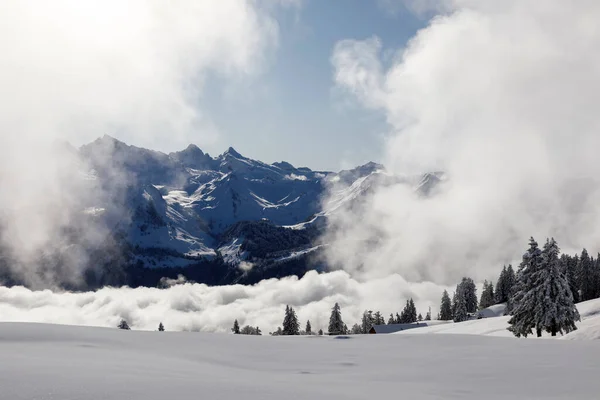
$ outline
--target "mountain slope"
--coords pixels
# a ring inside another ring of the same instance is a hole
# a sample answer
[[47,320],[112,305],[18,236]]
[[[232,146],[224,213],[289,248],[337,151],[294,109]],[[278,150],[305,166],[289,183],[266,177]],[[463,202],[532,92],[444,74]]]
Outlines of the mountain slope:
[[[371,163],[337,173],[297,167],[285,161],[269,164],[246,157],[232,148],[213,158],[193,144],[181,151],[168,154],[128,145],[106,135],[71,152],[77,157],[88,195],[77,218],[77,226],[99,233],[103,239],[86,244],[92,272],[90,285],[95,286],[107,284],[154,285],[163,277],[176,278],[178,274],[208,284],[253,283],[265,278],[302,274],[311,269],[323,270],[327,268],[320,255],[327,244],[319,241],[330,216],[342,209],[350,208],[364,200],[375,186],[401,183],[429,192],[436,181],[428,175],[409,179],[389,174],[382,165]],[[109,280],[102,276],[103,270],[111,270]],[[68,245],[60,250],[68,253]],[[0,267],[0,279],[5,275]]]

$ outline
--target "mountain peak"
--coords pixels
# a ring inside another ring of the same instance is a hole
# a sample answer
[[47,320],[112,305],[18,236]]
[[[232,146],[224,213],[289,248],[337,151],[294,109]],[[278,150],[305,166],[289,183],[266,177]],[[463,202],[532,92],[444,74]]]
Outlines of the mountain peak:
[[236,158],[244,158],[243,156],[232,147],[229,147],[225,153],[223,153],[223,156],[225,156],[229,155]]

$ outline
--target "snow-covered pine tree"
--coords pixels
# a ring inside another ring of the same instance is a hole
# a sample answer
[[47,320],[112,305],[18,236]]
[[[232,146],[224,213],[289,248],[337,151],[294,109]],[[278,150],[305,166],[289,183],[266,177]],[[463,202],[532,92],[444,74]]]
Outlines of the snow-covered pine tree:
[[286,305],[286,309],[283,324],[283,335],[299,335],[299,323],[295,312],[291,306]]
[[[537,243],[532,236],[529,242],[529,248],[523,256],[516,278],[516,283],[511,297],[509,302],[512,306],[510,312],[512,316],[509,321],[510,327],[506,328],[513,333],[517,337],[530,335],[536,326],[535,315],[537,300],[535,288],[536,283],[542,263],[542,255]],[[538,336],[541,336],[541,330],[538,326],[537,331]]]
[[342,319],[340,307],[338,303],[335,303],[330,316],[328,331],[330,335],[338,335],[344,333],[344,323]]
[[466,291],[464,286],[458,285],[457,290],[454,297],[455,301],[454,307],[454,313],[453,318],[454,322],[462,322],[468,320],[468,314],[466,296]]
[[585,301],[590,300],[594,298],[595,289],[594,285],[593,272],[594,267],[593,262],[588,253],[584,248],[579,259],[579,263],[577,267],[578,273],[580,293],[580,300]]
[[359,323],[355,323],[352,327],[351,332],[351,334],[362,334],[362,331],[360,325],[357,324]]
[[573,298],[574,303],[579,303],[579,288],[577,274],[577,265],[579,260],[577,255],[573,256],[564,254],[560,258],[560,265],[561,271],[565,276],[569,285]]
[[234,321],[233,328],[231,329],[234,334],[240,334],[240,329],[239,324],[237,319]]
[[291,320],[289,334],[292,335],[299,335],[300,327],[298,319],[295,311],[290,305],[290,322]]
[[158,331],[162,332],[166,330],[165,329],[164,326],[162,322],[160,322],[158,327]]
[[306,334],[308,335],[312,335],[311,325],[309,320],[307,320],[305,331]]
[[423,321],[423,318],[420,312],[417,317],[417,321],[419,322]]
[[364,334],[370,333],[369,332],[373,324],[370,316],[369,311],[365,311],[363,314],[361,321],[361,333]]
[[324,335],[323,334],[323,330],[321,329],[319,329],[318,334],[320,336]]
[[402,317],[397,313],[396,312],[396,316],[395,323],[397,324],[401,323],[402,319]]
[[125,319],[121,319],[121,320],[117,326],[119,329],[126,330],[130,330],[130,328],[126,320]]
[[388,325],[395,324],[396,322],[393,314],[390,314],[390,318],[389,318],[387,323]]
[[343,332],[341,333],[345,334],[348,334],[349,330],[346,324],[344,322],[343,327]]
[[512,266],[512,264],[509,264],[506,271],[506,276],[504,284],[505,285],[504,290],[508,298],[509,300],[514,290],[514,287],[516,283],[516,275],[514,270]]
[[495,303],[497,304],[504,303],[508,301],[508,295],[505,290],[506,284],[506,278],[507,270],[506,265],[504,265],[502,271],[501,271],[496,284],[495,297]]
[[476,291],[476,286],[473,280],[467,277],[463,277],[461,282],[459,285],[464,296],[467,312],[472,313],[477,312],[478,302]]
[[417,310],[414,302],[412,298],[410,298],[409,303],[409,309],[408,322],[411,323],[417,322]]
[[374,313],[373,318],[373,324],[376,325],[381,325],[385,324],[385,320],[384,318],[379,311],[378,311]]
[[495,304],[494,291],[494,287],[492,282],[484,281],[484,282],[481,296],[479,306],[480,309],[484,309],[491,306]]
[[534,319],[535,319],[536,328],[544,330],[554,336],[558,333],[568,333],[577,329],[575,325],[575,321],[580,321],[580,316],[574,304],[572,294],[565,275],[560,271],[560,262],[558,256],[560,250],[555,240],[553,238],[546,242],[542,254],[542,266],[538,272],[539,276],[536,280],[536,286],[534,289],[537,300]]
[[425,321],[431,321],[432,317],[431,316],[431,306],[430,308],[429,306],[428,311],[425,317]]
[[453,319],[452,312],[452,306],[450,298],[448,294],[447,290],[444,290],[441,301],[439,320],[443,320],[447,321]]

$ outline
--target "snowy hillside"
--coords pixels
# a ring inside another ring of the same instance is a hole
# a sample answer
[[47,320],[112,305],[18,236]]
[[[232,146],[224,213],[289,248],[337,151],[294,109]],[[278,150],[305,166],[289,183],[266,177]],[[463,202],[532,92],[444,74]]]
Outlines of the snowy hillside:
[[363,335],[340,339],[332,337],[280,337],[193,333],[124,331],[116,329],[16,323],[0,323],[0,399],[13,400],[45,399],[50,400],[74,399],[83,400],[139,399],[147,400],[208,398],[213,399],[361,399],[396,397],[411,399],[594,399],[598,398],[598,364],[600,349],[594,341],[510,340],[490,337],[459,335]]
[[[509,337],[514,338],[513,334],[507,330],[510,317],[503,315],[505,306],[501,303],[481,311],[485,318],[466,321],[458,323],[451,322],[436,324],[422,328],[411,330],[410,334],[459,334],[492,336]],[[557,334],[556,339],[574,340],[579,339],[600,339],[600,298],[576,304],[582,320],[576,324],[578,329],[575,331],[563,336]],[[543,332],[543,338],[551,338],[550,334]],[[409,334],[403,331],[394,334]]]

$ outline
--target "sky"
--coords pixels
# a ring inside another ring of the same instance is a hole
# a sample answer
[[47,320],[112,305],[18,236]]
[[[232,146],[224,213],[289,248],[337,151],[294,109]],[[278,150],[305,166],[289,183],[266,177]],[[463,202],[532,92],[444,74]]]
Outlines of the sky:
[[[382,2],[355,0],[304,0],[290,6],[279,7],[271,14],[278,27],[277,42],[264,58],[259,69],[250,79],[210,72],[205,80],[202,95],[197,97],[195,105],[210,122],[210,127],[203,126],[186,134],[184,138],[175,140],[169,135],[148,138],[141,134],[132,135],[117,129],[107,133],[130,144],[167,152],[183,149],[192,141],[215,157],[231,146],[246,156],[268,162],[283,161],[320,170],[336,170],[353,167],[372,161],[381,161],[387,128],[383,113],[366,109],[337,94],[334,86],[331,56],[335,44],[341,39],[366,39],[375,35],[397,52],[419,28],[425,25],[426,20],[402,5],[391,9]],[[78,146],[95,137],[86,133],[73,139]]]
[[335,44],[341,39],[365,39],[376,35],[394,50],[401,49],[407,41],[426,21],[402,6],[394,13],[372,1],[354,0],[337,0],[329,1],[307,0],[298,8],[278,13],[280,31],[279,46],[264,73],[253,85],[253,89],[239,100],[224,92],[221,85],[212,86],[205,104],[222,134],[216,151],[229,144],[245,155],[270,162],[285,160],[295,165],[318,169],[337,170],[364,164],[370,161],[381,161],[383,140],[387,127],[382,113],[362,108],[336,94],[333,84],[333,71],[330,59]]

